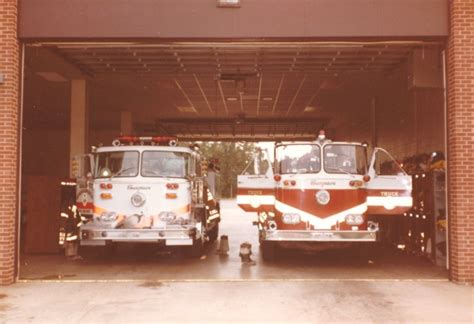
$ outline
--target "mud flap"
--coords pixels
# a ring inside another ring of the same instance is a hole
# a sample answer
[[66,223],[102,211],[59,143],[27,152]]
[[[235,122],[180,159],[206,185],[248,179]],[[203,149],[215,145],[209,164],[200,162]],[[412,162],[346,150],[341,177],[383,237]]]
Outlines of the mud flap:
[[262,241],[260,244],[262,259],[265,261],[275,261],[277,256],[278,243],[273,241]]
[[201,238],[197,239],[193,239],[193,243],[192,246],[188,247],[186,247],[188,254],[189,257],[193,258],[197,258],[201,257],[204,251],[204,246],[203,239]]

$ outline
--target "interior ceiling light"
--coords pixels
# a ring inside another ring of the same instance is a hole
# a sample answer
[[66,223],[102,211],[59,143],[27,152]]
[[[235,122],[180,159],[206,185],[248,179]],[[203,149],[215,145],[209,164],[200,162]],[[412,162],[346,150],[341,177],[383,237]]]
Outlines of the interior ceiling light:
[[239,98],[233,97],[227,97],[227,101],[237,101],[238,99]]
[[217,7],[226,8],[239,8],[241,5],[241,1],[239,0],[217,0]]
[[264,96],[263,101],[271,101],[274,99],[270,97],[265,97]]
[[312,112],[316,111],[317,108],[313,106],[306,106],[304,110],[304,112]]

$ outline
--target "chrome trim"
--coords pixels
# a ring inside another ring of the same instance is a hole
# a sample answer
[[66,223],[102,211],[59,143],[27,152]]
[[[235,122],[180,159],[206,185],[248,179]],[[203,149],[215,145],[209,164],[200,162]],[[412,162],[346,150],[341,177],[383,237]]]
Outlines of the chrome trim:
[[[192,245],[193,238],[191,232],[199,233],[197,232],[194,226],[189,228],[171,229],[111,229],[107,228],[81,229],[79,234],[81,245],[98,245],[102,242],[112,241],[113,242],[143,242],[156,243],[164,240],[167,246],[176,245]],[[84,235],[88,236],[84,239]]]
[[354,231],[346,230],[342,231],[320,230],[276,230],[272,231],[270,230],[266,231],[265,240],[272,241],[292,241],[337,242],[375,242],[377,238],[378,229],[374,231]]

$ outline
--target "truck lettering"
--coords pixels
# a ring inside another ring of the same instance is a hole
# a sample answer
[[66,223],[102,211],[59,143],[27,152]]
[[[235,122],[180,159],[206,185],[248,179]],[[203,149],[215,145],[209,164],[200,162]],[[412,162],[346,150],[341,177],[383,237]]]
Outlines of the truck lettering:
[[382,191],[381,194],[381,196],[386,197],[397,197],[399,196],[399,192],[394,192]]
[[127,188],[127,190],[151,190],[151,187],[147,186],[140,186],[128,185]]
[[310,183],[310,185],[319,186],[335,186],[336,184],[336,182],[332,181],[325,181],[311,180]]

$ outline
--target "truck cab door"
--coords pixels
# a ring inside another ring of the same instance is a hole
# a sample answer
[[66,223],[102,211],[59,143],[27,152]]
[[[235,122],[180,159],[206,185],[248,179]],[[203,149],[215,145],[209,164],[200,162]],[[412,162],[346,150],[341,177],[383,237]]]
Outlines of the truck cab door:
[[76,179],[76,206],[78,211],[81,216],[87,218],[92,217],[94,207],[93,200],[93,187],[92,176],[94,169],[94,162],[92,154],[86,154],[82,155],[78,155],[73,158],[71,173],[72,178]]
[[251,212],[255,212],[266,211],[270,209],[274,206],[275,198],[275,184],[274,175],[268,150],[259,150],[253,153],[253,158],[247,166],[243,173],[237,177],[237,203],[244,211]]
[[412,192],[412,179],[386,150],[379,148],[375,148],[372,157],[368,173],[370,180],[366,183],[368,214],[393,215],[398,215],[403,213],[410,209],[413,205]]

